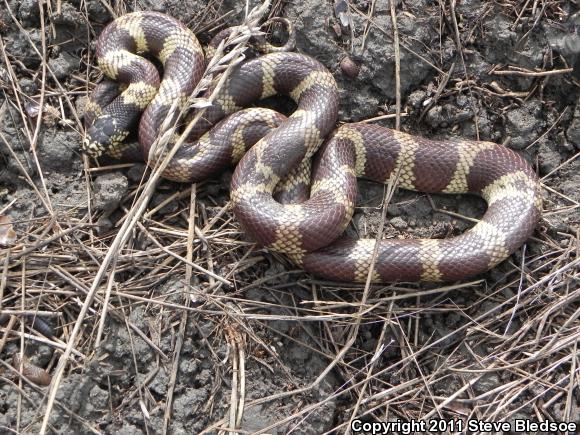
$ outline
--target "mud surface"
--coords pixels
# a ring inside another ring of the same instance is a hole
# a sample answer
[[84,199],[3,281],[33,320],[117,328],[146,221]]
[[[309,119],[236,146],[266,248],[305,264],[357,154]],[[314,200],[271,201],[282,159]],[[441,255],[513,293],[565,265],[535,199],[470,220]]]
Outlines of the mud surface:
[[[574,250],[580,218],[580,112],[579,88],[580,74],[580,23],[575,28],[569,17],[578,5],[573,1],[543,2],[536,12],[518,2],[461,1],[456,5],[457,33],[448,8],[443,13],[438,2],[423,0],[396,1],[401,66],[402,130],[436,139],[463,138],[497,141],[519,151],[535,166],[544,184],[545,215],[533,241],[470,287],[438,294],[436,285],[375,287],[367,304],[378,304],[360,326],[351,352],[308,390],[284,394],[313,384],[347,342],[362,295],[362,286],[324,286],[272,254],[254,249],[249,266],[236,270],[250,245],[234,221],[224,218],[227,243],[197,240],[196,251],[214,253],[213,271],[222,277],[235,270],[230,289],[195,271],[187,311],[183,309],[184,266],[169,262],[154,273],[159,247],[140,232],[131,244],[137,252],[155,252],[147,257],[124,252],[115,290],[131,289],[132,299],[113,295],[100,346],[93,347],[102,305],[96,304],[85,319],[83,337],[59,387],[49,426],[54,433],[161,433],[166,426],[170,434],[216,432],[228,426],[231,405],[232,359],[237,338],[244,337],[246,405],[239,429],[250,432],[319,434],[334,429],[343,433],[359,397],[358,412],[370,421],[420,418],[428,414],[436,398],[448,398],[472,381],[464,398],[439,415],[445,418],[466,418],[477,407],[468,397],[498,397],[515,374],[508,370],[478,376],[450,373],[439,381],[424,380],[431,388],[406,402],[371,395],[384,389],[397,396],[413,388],[413,381],[435,373],[455,358],[481,358],[493,351],[492,341],[461,343],[478,328],[462,329],[468,322],[494,310],[520,290],[543,279],[541,262],[525,269],[523,285],[518,267],[528,258],[548,258],[554,250]],[[80,120],[88,79],[97,80],[92,54],[95,38],[112,16],[101,0],[63,1],[60,9],[40,10],[36,1],[8,1],[9,9],[0,9],[0,34],[10,65],[0,61],[0,210],[12,217],[19,236],[36,241],[35,222],[52,217],[63,222],[83,220],[90,205],[97,227],[90,237],[102,237],[103,249],[71,254],[68,267],[85,257],[100,261],[134,198],[145,168],[138,164],[87,173],[80,151]],[[382,116],[376,123],[393,128],[396,98],[395,53],[391,12],[387,1],[353,0],[343,27],[330,0],[284,2],[280,12],[296,25],[298,50],[319,59],[336,77],[341,92],[340,121],[349,122]],[[449,237],[463,232],[485,211],[485,202],[474,197],[419,194],[398,190],[389,204],[383,237]],[[6,367],[0,382],[0,430],[38,432],[44,412],[46,389],[24,384],[20,393],[13,373]],[[156,10],[173,15],[197,30],[241,22],[245,1],[164,1],[143,1],[127,4],[128,10]],[[542,416],[561,421],[580,414],[580,391],[571,389],[572,402],[566,404],[567,383],[554,388],[536,384],[504,407],[496,418],[508,421],[518,418],[538,419],[537,398],[550,403]],[[170,241],[182,256],[187,238],[188,188],[162,180],[150,206],[167,231],[181,232]],[[37,276],[47,290],[66,288],[69,307],[53,303],[66,314],[67,323],[48,316],[57,342],[66,343],[90,280],[72,285],[51,268],[48,277]],[[373,237],[380,226],[384,186],[361,181],[357,213],[349,233]],[[200,229],[221,211],[227,200],[228,174],[198,186],[197,195]],[[52,345],[26,339],[24,345],[32,363],[53,371],[59,355]],[[20,289],[18,269],[11,269],[3,307],[20,307],[19,297],[6,296]],[[379,373],[366,391],[348,389],[376,365],[376,370],[395,364],[388,373]],[[516,335],[534,315],[530,312],[506,321],[507,330]],[[422,349],[428,346],[430,358],[397,366],[397,361],[409,359],[408,348]],[[20,340],[7,340],[0,357],[9,363],[22,344]],[[354,59],[361,71],[352,78],[339,67],[346,56]],[[31,150],[41,95],[45,102],[39,133]],[[388,298],[418,290],[433,290],[426,297]],[[409,330],[384,328],[393,316]],[[572,370],[569,361],[553,369],[564,376]],[[565,73],[533,75],[518,72],[570,70]],[[156,222],[144,218],[143,225],[155,233]],[[168,393],[172,395],[171,413],[165,412]],[[170,199],[175,192],[185,192],[178,201]],[[200,35],[205,43],[216,30]],[[226,21],[215,20],[232,10]],[[41,201],[45,191],[51,203]]]

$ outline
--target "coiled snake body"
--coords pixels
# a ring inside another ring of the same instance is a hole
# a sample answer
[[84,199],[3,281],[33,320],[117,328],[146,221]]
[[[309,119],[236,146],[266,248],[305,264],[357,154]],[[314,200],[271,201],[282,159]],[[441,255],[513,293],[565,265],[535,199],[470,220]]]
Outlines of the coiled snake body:
[[[437,142],[369,124],[346,124],[334,131],[338,110],[337,85],[332,75],[318,61],[301,54],[284,52],[267,54],[239,65],[229,76],[217,98],[204,114],[203,128],[215,127],[180,150],[163,175],[172,180],[193,182],[203,180],[230,164],[238,162],[231,184],[231,198],[235,214],[246,231],[263,246],[284,253],[306,270],[327,279],[345,281],[365,281],[371,267],[376,240],[372,239],[338,239],[353,215],[357,190],[356,177],[364,177],[383,183],[396,173],[401,187],[425,192],[472,193],[481,195],[489,204],[486,213],[474,227],[460,236],[448,239],[379,240],[372,281],[441,281],[458,280],[487,270],[508,257],[530,236],[540,216],[541,208],[539,184],[533,169],[516,153],[498,144],[463,140]],[[115,156],[124,152],[121,144],[144,108],[139,125],[139,140],[145,160],[172,103],[183,107],[203,72],[203,54],[195,36],[175,19],[154,12],[136,12],[119,17],[102,32],[97,45],[98,63],[105,75],[124,84],[125,90],[119,95],[119,87],[106,81],[95,89],[88,105],[87,116],[88,129],[84,148],[90,155],[97,156],[105,152]],[[297,110],[288,118],[267,109],[243,109],[258,100],[275,94],[287,94],[297,103]],[[274,193],[285,199],[303,196],[305,185],[310,185],[310,197],[299,203],[282,203],[273,198]],[[157,57],[165,67],[161,82],[156,67],[138,55],[146,53]],[[311,179],[306,164],[321,145]]]

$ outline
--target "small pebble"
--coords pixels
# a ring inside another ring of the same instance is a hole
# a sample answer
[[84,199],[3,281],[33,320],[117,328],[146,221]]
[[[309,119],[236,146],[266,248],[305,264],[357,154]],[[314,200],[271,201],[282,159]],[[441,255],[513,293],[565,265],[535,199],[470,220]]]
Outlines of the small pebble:
[[399,217],[395,217],[390,220],[391,225],[395,228],[400,230],[405,229],[409,226],[408,225],[406,221],[403,218]]
[[110,173],[96,177],[94,181],[94,205],[96,209],[111,211],[117,208],[128,190],[128,180],[122,173]]
[[351,58],[351,57],[348,56],[344,57],[340,63],[341,70],[349,77],[351,78],[355,78],[359,75],[360,71],[360,65],[356,62]]

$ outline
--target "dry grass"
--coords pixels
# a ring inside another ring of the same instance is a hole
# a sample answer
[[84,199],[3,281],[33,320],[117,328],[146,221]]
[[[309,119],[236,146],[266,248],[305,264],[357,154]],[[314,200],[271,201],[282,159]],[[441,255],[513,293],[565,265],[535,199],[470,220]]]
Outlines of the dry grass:
[[[239,427],[244,413],[252,407],[284,399],[300,403],[286,417],[257,433],[267,433],[278,427],[293,427],[328,403],[337,404],[334,431],[345,432],[353,419],[451,419],[508,420],[522,413],[536,420],[572,420],[578,416],[580,375],[577,345],[580,339],[579,233],[538,231],[529,248],[524,247],[494,279],[442,286],[398,285],[376,286],[339,285],[313,280],[297,271],[284,269],[265,274],[270,256],[244,240],[223,197],[213,193],[213,185],[182,186],[155,207],[151,204],[162,167],[154,169],[140,185],[132,186],[108,232],[96,231],[101,214],[91,204],[91,180],[94,175],[124,167],[116,165],[95,168],[85,159],[86,206],[67,214],[54,204],[36,150],[41,128],[62,128],[83,131],[73,100],[84,92],[96,75],[91,71],[78,79],[86,85],[71,89],[57,79],[49,66],[45,32],[51,31],[49,12],[40,4],[43,27],[38,71],[29,71],[7,52],[0,37],[0,48],[6,74],[0,74],[0,90],[5,98],[0,113],[20,119],[23,129],[18,147],[0,132],[0,142],[43,210],[42,216],[16,221],[17,242],[0,250],[0,307],[5,323],[0,328],[1,381],[18,392],[18,403],[10,405],[18,418],[15,426],[7,429],[21,434],[32,428],[20,424],[23,408],[37,409],[37,420],[46,431],[52,430],[49,417],[56,408],[89,432],[100,433],[94,422],[84,420],[56,397],[62,380],[72,373],[81,373],[107,337],[108,327],[126,328],[131,338],[140,337],[157,357],[149,377],[140,380],[111,414],[122,416],[126,407],[141,407],[145,428],[149,412],[162,407],[164,433],[170,432],[173,398],[179,381],[178,369],[188,327],[196,328],[201,320],[211,320],[216,327],[196,345],[207,349],[216,373],[214,393],[225,389],[230,412],[220,415],[215,393],[203,409],[212,422],[204,431],[233,431]],[[495,74],[533,75],[537,81],[524,93],[500,87],[493,89],[468,76],[462,59],[462,79],[435,65],[441,77],[433,105],[441,95],[450,96],[467,86],[472,95],[498,105],[538,96],[550,75],[565,73],[565,69],[522,71],[508,65],[493,70]],[[25,362],[14,365],[4,348],[17,343],[19,355],[26,355],[36,342],[49,346],[54,352],[45,370],[53,376],[49,388],[40,387],[26,377]],[[273,339],[302,346],[326,364],[306,384],[271,343]],[[558,192],[551,182],[578,156],[574,155],[542,179],[547,195],[544,228],[564,214],[580,208],[580,203]],[[559,16],[558,1],[503,1],[516,23],[526,19],[536,23]],[[282,374],[285,388],[251,400],[250,367],[258,365]],[[464,49],[456,18],[454,1],[440,3],[442,22],[449,26],[459,52]],[[212,0],[199,14],[201,30],[216,28],[228,18],[216,14],[221,2]],[[161,368],[168,372],[167,396],[159,402],[149,392],[147,387]],[[403,50],[413,53],[411,43],[376,26],[372,16],[351,7],[350,13],[364,15],[369,31],[385,32]],[[158,315],[159,323],[143,329],[131,320],[131,312],[140,307]],[[20,89],[19,72],[39,76],[39,93],[32,99]],[[319,400],[315,394],[330,375],[340,380],[337,388]],[[171,354],[163,350],[159,340],[168,333],[174,337]],[[226,61],[211,66],[221,70],[236,62],[239,46]],[[287,333],[271,326],[273,321],[286,321],[294,325]],[[101,2],[117,15],[125,11],[124,2],[112,4]],[[178,282],[175,290],[159,293],[162,282]],[[244,296],[256,288],[265,295],[258,301]],[[385,193],[384,203],[390,202],[396,182],[392,181]],[[230,353],[223,361],[217,347],[226,343]],[[59,127],[43,126],[50,111]],[[39,110],[32,119],[25,108],[31,103]],[[34,390],[46,399],[38,404],[30,397]],[[13,200],[0,210],[0,215],[7,214],[15,205]],[[167,204],[177,204],[169,213],[162,207]],[[401,114],[398,88],[397,124]],[[138,373],[137,355],[133,349],[134,367]],[[563,113],[546,133],[559,125]],[[272,8],[279,11],[283,2],[276,2]],[[30,151],[30,155],[17,152],[20,147]],[[223,385],[222,378],[228,378],[231,388]],[[12,14],[13,26],[21,25]],[[176,148],[167,152],[166,162]],[[50,7],[59,10],[59,1]]]

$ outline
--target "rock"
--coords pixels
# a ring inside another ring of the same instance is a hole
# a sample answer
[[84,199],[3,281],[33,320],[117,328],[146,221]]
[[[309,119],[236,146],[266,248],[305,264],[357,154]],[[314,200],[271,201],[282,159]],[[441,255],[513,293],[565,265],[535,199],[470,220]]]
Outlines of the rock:
[[[21,62],[27,67],[31,69],[36,69],[40,63],[41,60],[39,55],[36,50],[32,47],[28,39],[19,33],[11,34],[6,43],[6,48],[9,53]],[[36,29],[33,29],[27,32],[33,44],[37,49],[40,54],[41,51],[41,36],[40,31]]]
[[241,424],[241,428],[248,433],[256,432],[261,429],[270,425],[275,422],[275,416],[267,407],[259,405],[261,406],[256,406],[250,407],[244,412]]
[[421,90],[416,90],[409,95],[407,99],[407,104],[408,104],[412,107],[419,110],[423,108],[423,105],[427,97],[427,93],[425,91]]
[[341,60],[340,65],[342,71],[349,77],[353,79],[359,75],[360,71],[360,66],[351,56],[346,56]]
[[37,26],[39,23],[39,12],[40,12],[37,0],[22,0],[19,7],[18,14],[23,25],[26,26]]
[[403,230],[407,228],[408,227],[408,223],[402,218],[400,216],[396,216],[398,217],[395,217],[390,220],[390,224],[395,228],[401,230]]
[[[86,23],[85,19],[82,13],[78,10],[71,4],[66,2],[62,2],[60,13],[54,12],[51,16],[51,20],[55,25],[64,26],[68,26],[75,27]],[[88,2],[89,10],[91,10],[92,3],[100,3],[98,2]]]
[[507,114],[507,125],[508,133],[511,138],[509,145],[512,149],[520,150],[531,144],[539,135],[544,125],[544,121],[540,118],[541,110],[540,102],[532,100],[525,103],[520,107],[509,111]]
[[94,206],[98,209],[109,211],[117,208],[121,201],[128,191],[128,180],[122,173],[109,173],[97,177],[94,182]]
[[133,182],[139,182],[143,179],[143,175],[146,169],[146,165],[141,163],[135,163],[127,172],[127,176],[130,181]]
[[109,402],[109,394],[104,390],[97,385],[92,387],[89,393],[89,398],[90,408],[94,411],[102,410],[106,409]]
[[38,86],[36,85],[35,81],[27,78],[23,78],[19,80],[19,85],[23,92],[30,96],[35,94],[38,90]]
[[486,42],[484,51],[486,59],[489,63],[505,63],[509,61],[509,56],[512,51],[512,47],[517,40],[517,34],[511,29],[513,21],[504,15],[498,13],[496,16],[485,23]]
[[469,119],[473,116],[473,112],[470,109],[462,110],[450,104],[446,104],[443,106],[434,106],[428,111],[425,119],[433,128],[442,127],[446,127]]
[[[86,8],[78,8],[68,2],[63,2],[60,11],[52,9],[51,22],[55,28],[55,33],[51,41],[53,45],[52,52],[52,56],[55,57],[61,52],[66,52],[77,59],[75,65],[79,63],[78,58],[79,52],[86,50],[89,44],[88,38],[98,26],[91,27],[90,32],[88,29],[88,23],[86,19],[85,10],[91,11],[95,7],[103,7],[99,1],[87,1]],[[58,53],[55,49],[59,49]]]
[[169,378],[166,373],[164,368],[161,368],[151,382],[149,383],[148,388],[158,395],[163,396],[167,394],[167,386],[169,383]]
[[90,1],[88,5],[87,11],[89,20],[92,21],[103,24],[108,23],[112,18],[110,12],[105,7],[102,2],[96,1]]
[[401,214],[401,207],[395,204],[389,204],[388,207],[387,211],[389,215],[393,216],[397,216]]
[[69,76],[73,71],[77,69],[78,65],[78,59],[76,59],[66,52],[61,54],[56,58],[49,60],[48,64],[57,79],[61,80]]
[[54,129],[50,129],[42,135],[38,145],[39,154],[41,166],[48,169],[59,172],[65,172],[70,170],[74,161],[74,152],[79,149],[79,138],[77,133],[68,131],[61,131]]
[[181,394],[180,396],[175,398],[173,406],[173,417],[179,421],[185,421],[189,419],[196,419],[201,408],[209,398],[209,390],[206,388],[198,388],[196,389],[188,389]]

